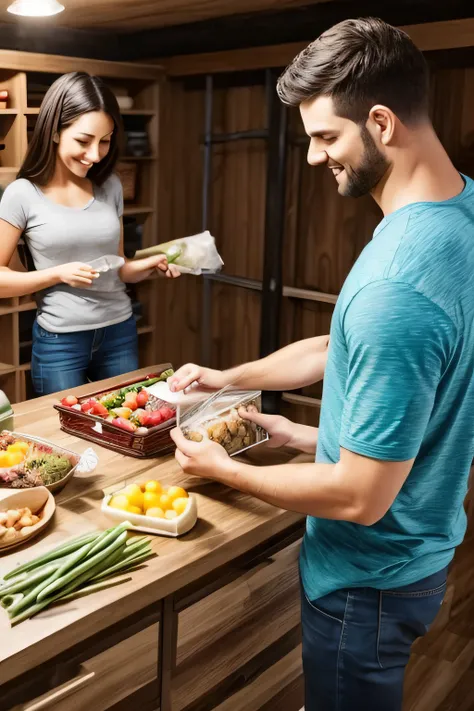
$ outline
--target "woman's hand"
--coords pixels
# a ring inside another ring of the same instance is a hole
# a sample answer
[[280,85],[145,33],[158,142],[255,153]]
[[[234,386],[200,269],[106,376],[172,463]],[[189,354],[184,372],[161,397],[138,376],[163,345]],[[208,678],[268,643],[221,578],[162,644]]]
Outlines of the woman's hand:
[[52,269],[53,274],[57,277],[58,281],[73,287],[85,288],[91,285],[94,279],[98,278],[100,274],[87,264],[79,262],[73,262],[60,265]]
[[158,271],[158,273],[167,277],[168,278],[176,278],[182,275],[178,268],[174,265],[168,263],[167,258],[165,254],[161,254],[150,258],[152,261],[151,266]]

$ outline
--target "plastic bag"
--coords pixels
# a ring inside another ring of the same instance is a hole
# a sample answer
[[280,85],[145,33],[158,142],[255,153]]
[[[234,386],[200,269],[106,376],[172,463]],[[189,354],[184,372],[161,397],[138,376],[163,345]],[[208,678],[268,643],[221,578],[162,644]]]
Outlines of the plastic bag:
[[169,263],[176,265],[181,272],[195,275],[199,275],[207,273],[216,273],[222,268],[223,262],[217,250],[214,237],[208,231],[199,234],[175,240],[142,250],[135,253],[134,259],[139,259],[158,254],[166,254]]
[[225,448],[231,457],[269,439],[268,433],[255,423],[241,418],[238,412],[240,408],[261,412],[261,392],[226,389],[215,393],[211,397],[189,409],[181,418],[180,423],[181,430],[186,438],[192,441],[201,441],[207,438],[218,443]]

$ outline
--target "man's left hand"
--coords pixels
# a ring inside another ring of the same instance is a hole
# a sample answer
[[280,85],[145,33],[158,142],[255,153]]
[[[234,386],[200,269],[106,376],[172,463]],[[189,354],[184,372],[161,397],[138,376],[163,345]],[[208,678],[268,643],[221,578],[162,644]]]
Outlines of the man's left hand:
[[234,462],[221,445],[206,438],[201,442],[193,442],[185,438],[180,428],[174,428],[170,434],[177,447],[175,455],[176,459],[186,474],[212,479],[226,483],[232,478],[234,467]]

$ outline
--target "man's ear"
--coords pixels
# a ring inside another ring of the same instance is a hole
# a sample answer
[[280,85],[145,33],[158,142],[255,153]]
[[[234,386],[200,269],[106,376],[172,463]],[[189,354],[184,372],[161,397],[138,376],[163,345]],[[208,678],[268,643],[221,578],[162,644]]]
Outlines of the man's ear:
[[397,120],[395,114],[388,107],[381,105],[376,105],[370,110],[367,125],[371,124],[371,132],[377,136],[382,145],[387,146],[392,142],[395,130]]

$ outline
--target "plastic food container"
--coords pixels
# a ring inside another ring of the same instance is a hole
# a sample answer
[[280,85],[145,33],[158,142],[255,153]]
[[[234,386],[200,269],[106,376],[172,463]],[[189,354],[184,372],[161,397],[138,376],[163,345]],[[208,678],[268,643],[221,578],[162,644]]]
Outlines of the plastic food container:
[[125,521],[129,521],[132,525],[131,530],[141,531],[147,533],[172,537],[177,537],[188,532],[193,528],[197,521],[197,506],[196,499],[190,494],[188,498],[188,505],[184,512],[175,518],[171,519],[149,517],[145,515],[135,514],[113,508],[108,505],[111,499],[115,494],[106,494],[103,500],[101,508],[102,512],[110,519],[118,523]]
[[188,410],[180,419],[180,426],[185,437],[190,440],[199,442],[206,438],[219,443],[225,449],[230,456],[235,456],[269,439],[268,433],[261,427],[254,423],[240,417],[239,412],[240,408],[262,412],[261,391],[242,391],[227,387],[214,394],[205,401],[196,405]]
[[[30,443],[41,445],[45,452],[59,455],[67,457],[73,466],[65,476],[56,482],[44,486],[47,490],[53,493],[59,492],[68,483],[80,466],[81,460],[81,455],[57,445],[51,441],[19,432],[12,432],[7,430],[3,430],[0,435],[8,434],[12,436],[16,439]],[[20,489],[16,489],[4,483],[4,487],[10,491],[21,490],[28,491],[35,487]],[[9,471],[2,468],[2,472]],[[3,484],[0,479],[0,486]],[[9,468],[14,470],[14,467]]]

